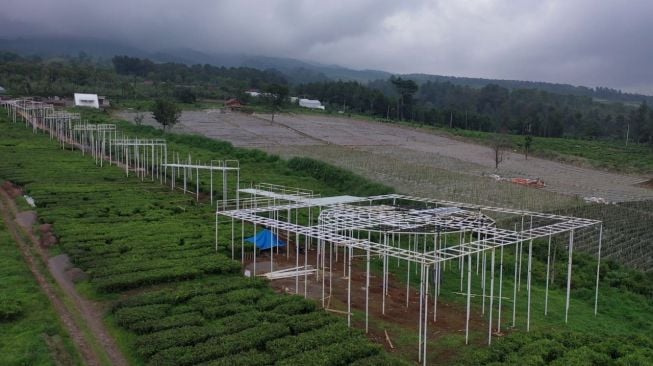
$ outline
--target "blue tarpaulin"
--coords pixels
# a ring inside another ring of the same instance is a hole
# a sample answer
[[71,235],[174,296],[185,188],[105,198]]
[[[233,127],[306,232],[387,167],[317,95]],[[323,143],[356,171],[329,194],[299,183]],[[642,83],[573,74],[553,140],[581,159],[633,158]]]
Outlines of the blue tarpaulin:
[[280,239],[272,232],[266,229],[261,231],[260,231],[255,235],[251,237],[244,239],[247,241],[256,245],[259,249],[263,250],[272,248],[277,246],[281,247],[286,245],[286,243]]

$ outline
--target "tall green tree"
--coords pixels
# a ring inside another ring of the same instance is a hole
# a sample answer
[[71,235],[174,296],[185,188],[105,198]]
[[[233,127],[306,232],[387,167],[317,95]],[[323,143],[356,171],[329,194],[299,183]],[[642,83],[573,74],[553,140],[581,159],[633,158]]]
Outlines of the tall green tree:
[[173,95],[179,102],[183,103],[192,104],[196,102],[196,96],[192,89],[185,87],[178,87],[180,88],[175,88]]
[[413,109],[413,97],[418,90],[418,86],[416,82],[412,80],[408,79],[403,79],[400,77],[392,77],[391,81],[400,97],[399,100],[399,104],[400,104],[398,108],[400,116],[399,115],[400,120],[404,120],[404,112],[405,106],[409,106],[411,114]]
[[181,115],[181,110],[179,106],[175,103],[171,101],[164,99],[159,99],[155,101],[152,109],[152,113],[155,120],[162,125],[164,131],[172,127],[177,124]]

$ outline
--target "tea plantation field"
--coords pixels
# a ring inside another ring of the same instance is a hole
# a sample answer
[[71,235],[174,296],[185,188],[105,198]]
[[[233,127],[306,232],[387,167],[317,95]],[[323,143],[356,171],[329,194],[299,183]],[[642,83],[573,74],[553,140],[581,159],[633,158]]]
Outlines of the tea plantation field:
[[[60,243],[52,251],[70,254],[72,262],[90,275],[90,280],[78,286],[87,295],[111,304],[111,310],[107,320],[115,325],[117,336],[134,364],[169,365],[188,365],[202,363],[214,365],[239,365],[356,364],[361,365],[402,364],[384,354],[380,346],[372,344],[360,331],[347,328],[343,320],[317,309],[314,302],[299,297],[276,294],[263,281],[246,279],[240,275],[240,263],[232,260],[225,249],[217,253],[213,249],[213,210],[206,204],[197,205],[190,196],[170,192],[169,187],[125,177],[121,169],[114,167],[97,168],[92,160],[74,151],[62,151],[44,135],[34,135],[20,124],[12,125],[4,118],[0,123],[0,177],[23,186],[36,201],[41,222],[53,224]],[[183,152],[192,149],[194,157],[239,158],[244,166],[242,179],[257,181],[262,177],[271,182],[306,186],[333,192],[326,184],[289,168],[286,162],[262,153],[236,150],[225,144],[202,141],[208,147],[201,146],[191,137],[176,137],[175,150]]]
[[[347,328],[344,319],[319,310],[315,302],[273,292],[265,281],[242,277],[240,263],[231,259],[229,225],[221,227],[220,249],[216,253],[213,247],[213,209],[206,203],[197,204],[191,196],[171,191],[169,187],[131,177],[126,178],[122,169],[115,167],[97,168],[93,160],[76,151],[60,150],[56,143],[0,116],[0,180],[10,180],[22,186],[35,199],[40,221],[53,224],[59,243],[51,249],[52,254],[67,253],[75,265],[87,272],[89,279],[76,285],[80,292],[107,305],[106,319],[131,363],[138,365],[383,365],[413,364],[414,351],[399,360],[367,339],[360,331]],[[489,348],[483,345],[484,332],[474,332],[472,346],[461,346],[459,334],[447,335],[429,345],[429,361],[438,364],[438,352],[454,353],[448,361],[468,365],[503,364],[526,365],[647,365],[653,360],[653,281],[652,275],[631,270],[611,262],[604,263],[601,272],[602,283],[598,318],[593,315],[593,284],[596,267],[594,260],[581,254],[575,257],[571,320],[567,326],[559,319],[564,297],[564,266],[558,265],[550,296],[552,322],[541,316],[546,253],[538,243],[533,264],[534,292],[534,331],[523,333],[524,289],[519,293],[518,310],[522,317],[516,330],[507,330]],[[389,189],[328,165],[307,159],[296,159],[288,162],[261,152],[234,148],[228,144],[196,136],[166,135],[170,151],[178,151],[182,157],[191,151],[194,160],[239,159],[242,167],[241,180],[245,182],[265,182],[310,188],[327,195],[346,193],[360,195],[387,193]],[[158,130],[121,123],[118,127],[143,137],[163,136]],[[443,299],[456,303],[457,280],[444,282]],[[396,343],[405,338],[414,346],[416,334],[394,337]],[[15,339],[21,330],[7,327],[7,339]],[[45,318],[36,320],[29,326],[42,326],[50,321]],[[106,123],[106,116],[91,113],[90,118]],[[558,262],[565,263],[564,250],[559,246]],[[25,305],[43,301],[37,298],[25,298]],[[507,293],[512,283],[507,278],[504,285]],[[207,177],[202,179],[202,187],[209,185]],[[512,263],[508,253],[505,263]]]

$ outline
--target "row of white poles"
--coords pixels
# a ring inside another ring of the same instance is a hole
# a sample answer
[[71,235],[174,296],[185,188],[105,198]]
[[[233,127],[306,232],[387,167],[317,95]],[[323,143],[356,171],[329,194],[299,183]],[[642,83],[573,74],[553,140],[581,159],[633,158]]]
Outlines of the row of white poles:
[[[50,105],[43,103],[26,100],[3,102],[2,106],[6,108],[14,123],[20,118],[35,132],[40,129],[50,134],[50,138],[57,138],[61,143],[63,149],[67,143],[72,148],[76,147],[84,154],[88,153],[94,157],[96,164],[102,167],[106,159],[110,165],[114,163],[124,165],[127,177],[131,169],[143,181],[148,174],[153,182],[156,178],[164,185],[167,180],[167,166],[168,159],[167,144],[163,141],[156,141],[148,139],[127,139],[123,136],[119,137],[114,125],[81,123],[80,113],[70,113],[56,110]],[[193,177],[192,168],[172,168],[172,174],[171,187],[175,189],[175,183],[181,169],[183,173],[184,192],[190,192],[187,188],[187,181]],[[228,169],[223,169],[222,174],[222,190],[223,202],[227,203],[228,183]],[[195,196],[198,201],[200,188],[199,169],[195,168]],[[210,168],[210,200],[213,205],[214,186],[214,171]],[[230,169],[236,171],[236,196],[239,197],[239,188],[240,172],[239,167]],[[225,167],[227,161],[220,161]],[[181,162],[177,153],[177,163]],[[192,164],[189,156],[188,164]]]

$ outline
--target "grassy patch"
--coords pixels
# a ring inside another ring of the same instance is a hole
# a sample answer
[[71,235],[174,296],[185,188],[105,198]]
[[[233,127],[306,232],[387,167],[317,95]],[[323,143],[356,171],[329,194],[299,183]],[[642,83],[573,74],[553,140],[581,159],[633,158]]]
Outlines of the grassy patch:
[[[653,148],[643,144],[630,144],[626,146],[624,142],[601,140],[586,140],[566,138],[555,138],[533,137],[530,155],[561,161],[585,165],[607,170],[638,173],[650,173],[653,169]],[[490,144],[492,139],[497,134],[470,130],[438,128],[437,131],[442,131],[452,135],[462,137],[483,144]],[[506,135],[512,143],[513,148],[523,153],[524,135]]]
[[0,364],[7,365],[53,365],[58,361],[67,364],[79,364],[79,360],[75,352],[70,339],[63,329],[49,301],[40,289],[24,261],[17,246],[4,226],[4,222],[0,219],[0,282]]

